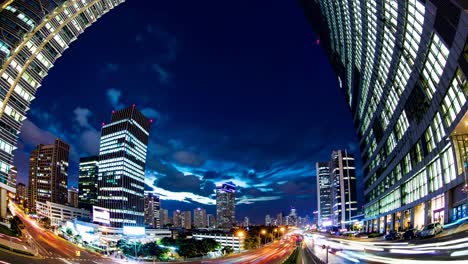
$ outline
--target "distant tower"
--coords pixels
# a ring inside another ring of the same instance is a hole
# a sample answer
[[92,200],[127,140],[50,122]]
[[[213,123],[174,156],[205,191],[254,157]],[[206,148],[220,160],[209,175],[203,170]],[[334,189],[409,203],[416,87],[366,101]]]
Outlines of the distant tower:
[[100,207],[109,209],[110,213],[110,221],[112,227],[134,226],[144,226],[144,186],[146,159],[148,141],[151,121],[148,119],[133,106],[128,108],[117,111],[113,111],[110,124],[103,124],[101,135],[99,157],[98,188],[98,202]]
[[64,205],[68,202],[68,190],[67,186],[68,182],[68,172],[69,152],[70,146],[63,141],[56,139],[52,145],[39,145],[30,153],[29,178],[29,200],[28,204],[31,213],[36,211],[36,201],[47,202],[47,201]]
[[193,210],[194,216],[194,227],[197,228],[203,228],[207,227],[207,219],[206,210],[201,208],[198,208]]
[[321,226],[325,223],[325,224],[331,225],[332,207],[332,202],[331,191],[332,183],[330,171],[330,162],[316,162],[317,184],[317,193],[318,215],[318,225]]
[[98,170],[99,156],[80,157],[79,166],[78,180],[79,198],[79,207],[87,209],[91,211],[93,205],[97,205],[97,190]]
[[155,201],[153,193],[145,192],[144,203],[144,213],[145,225],[154,228],[155,226],[155,218],[154,213]]
[[216,196],[217,218],[217,228],[230,228],[236,224],[235,213],[235,196],[236,186],[232,183],[225,183],[220,186],[216,187]]
[[207,217],[207,224],[209,228],[215,228],[216,226],[216,217],[212,214],[208,214]]
[[244,227],[246,227],[250,226],[250,222],[249,217],[245,216],[244,219],[243,223]]
[[265,224],[266,226],[270,226],[272,223],[271,218],[269,214],[268,213],[265,217]]
[[79,203],[78,202],[78,189],[74,187],[73,187],[69,189],[68,190],[68,203],[70,206],[78,208]]

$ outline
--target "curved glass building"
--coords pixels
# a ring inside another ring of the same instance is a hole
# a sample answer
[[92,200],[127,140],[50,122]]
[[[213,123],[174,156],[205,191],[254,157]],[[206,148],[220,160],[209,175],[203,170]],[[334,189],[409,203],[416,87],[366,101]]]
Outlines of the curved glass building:
[[317,36],[317,43],[324,49],[335,72],[352,113],[364,164],[365,216],[364,228],[368,231],[381,232],[418,227],[432,222],[451,223],[467,216],[467,202],[468,130],[467,100],[468,92],[467,78],[468,74],[468,0],[300,0]]
[[6,217],[6,199],[7,192],[15,192],[15,188],[8,176],[13,159],[12,151],[16,148],[17,137],[29,106],[48,71],[59,57],[82,32],[100,17],[125,0],[9,0],[0,2],[0,61],[1,65],[0,72],[0,217]]

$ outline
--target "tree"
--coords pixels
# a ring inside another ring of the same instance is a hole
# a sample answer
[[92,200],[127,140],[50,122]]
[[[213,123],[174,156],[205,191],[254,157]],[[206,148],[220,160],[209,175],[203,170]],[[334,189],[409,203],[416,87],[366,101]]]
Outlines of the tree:
[[175,247],[177,245],[177,241],[171,237],[165,237],[161,239],[160,242],[162,245],[167,246]]
[[10,223],[10,227],[12,230],[16,235],[20,235],[21,233],[21,229],[25,228],[24,227],[24,225],[21,220],[18,216],[15,216],[9,219]]
[[144,244],[141,249],[141,254],[145,256],[146,257],[156,257],[159,259],[160,259],[162,255],[167,253],[169,251],[168,249],[159,247],[156,242],[150,242],[145,244]]
[[66,234],[70,236],[74,235],[73,234],[73,230],[71,228],[67,228],[66,230]]
[[227,255],[233,253],[234,251],[234,249],[230,246],[226,246],[222,248],[222,252],[223,252]]
[[244,245],[245,249],[252,249],[257,248],[260,244],[260,238],[259,236],[248,233],[244,241]]
[[214,251],[220,248],[221,246],[221,244],[215,240],[211,238],[206,238],[202,240],[200,244],[201,248],[201,251],[205,254],[207,254],[209,252]]

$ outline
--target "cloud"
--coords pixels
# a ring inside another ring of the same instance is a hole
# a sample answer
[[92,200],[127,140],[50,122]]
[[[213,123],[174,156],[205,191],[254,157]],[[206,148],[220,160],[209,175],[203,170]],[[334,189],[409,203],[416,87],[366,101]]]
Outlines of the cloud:
[[236,198],[236,204],[240,205],[241,204],[248,204],[246,205],[252,204],[258,202],[265,202],[269,201],[278,200],[282,198],[281,196],[267,196],[259,197],[245,196],[241,196],[243,197]]
[[99,151],[100,133],[100,132],[94,129],[88,129],[81,133],[81,134],[79,138],[80,146],[81,150],[85,152],[89,155],[97,155]]
[[120,103],[121,91],[113,88],[107,90],[106,94],[111,105],[116,109],[120,109],[124,107],[124,105]]
[[157,120],[155,121],[160,121],[158,120],[162,119],[162,115],[156,110],[154,108],[146,107],[147,108],[144,108],[140,111],[148,118],[152,118]]
[[88,122],[88,117],[92,115],[92,113],[89,109],[85,108],[78,107],[73,111],[75,115],[75,119],[81,127],[87,128],[90,127],[89,120]]
[[193,153],[186,151],[178,151],[173,154],[173,157],[176,162],[182,165],[188,165],[194,167],[198,167],[202,165],[204,161],[203,160],[201,157]]
[[171,76],[171,74],[159,64],[155,63],[151,65],[153,70],[154,71],[158,74],[159,80],[161,83],[165,84],[169,83]]
[[45,143],[48,144],[54,142],[54,141],[57,137],[55,135],[48,131],[44,130],[40,128],[32,122],[27,119],[23,121],[23,124],[20,135],[21,139],[27,144],[34,146],[41,143]]

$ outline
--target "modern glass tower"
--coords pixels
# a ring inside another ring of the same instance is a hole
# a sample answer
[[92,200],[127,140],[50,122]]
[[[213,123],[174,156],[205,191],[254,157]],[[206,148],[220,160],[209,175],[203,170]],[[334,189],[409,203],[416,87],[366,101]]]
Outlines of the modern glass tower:
[[50,1],[36,0],[20,1],[2,0],[0,4],[0,66],[0,115],[0,217],[6,217],[6,210],[7,192],[15,192],[15,187],[8,176],[13,159],[12,152],[16,146],[18,134],[31,102],[35,97],[36,92],[49,70],[54,65],[56,61],[69,46],[88,27],[104,14],[124,1],[122,0],[58,0]]
[[318,217],[318,225],[321,226],[326,225],[330,226],[332,223],[332,207],[331,186],[332,184],[330,170],[330,162],[317,162],[316,165],[317,181]]
[[147,148],[151,121],[149,120],[133,106],[119,111],[113,111],[111,122],[102,126],[99,156],[98,189],[98,203],[100,207],[109,209],[110,213],[110,222],[112,227],[135,226],[144,226],[144,187],[145,171]]
[[220,186],[216,186],[216,200],[217,220],[216,220],[218,228],[230,228],[236,224],[235,213],[235,194],[236,186],[231,183],[225,183]]
[[92,206],[97,204],[97,188],[98,170],[99,156],[80,157],[79,166],[78,184],[79,194],[79,208],[84,208],[92,211]]
[[466,78],[468,74],[468,2],[459,0],[380,0],[300,0],[316,34],[316,43],[323,48],[337,76],[339,84],[349,105],[360,144],[361,154],[364,163],[365,213],[365,229],[382,233],[393,229],[402,230],[412,227],[420,227],[432,222],[450,223],[467,216],[467,180],[466,176],[468,125],[467,105],[468,88]]

